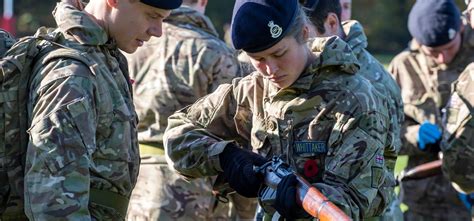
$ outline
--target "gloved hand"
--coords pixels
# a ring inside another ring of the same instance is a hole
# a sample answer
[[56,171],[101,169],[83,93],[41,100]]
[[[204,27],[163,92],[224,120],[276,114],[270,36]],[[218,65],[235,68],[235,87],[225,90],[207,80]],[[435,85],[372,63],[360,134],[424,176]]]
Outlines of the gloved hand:
[[418,146],[420,150],[425,150],[428,145],[431,144],[436,144],[441,138],[441,132],[437,126],[427,121],[425,121],[420,127],[418,133]]
[[297,180],[295,174],[290,174],[284,177],[283,177],[277,187],[277,190],[275,202],[273,206],[278,212],[281,216],[289,220],[305,218],[309,218],[310,216],[303,208],[303,207],[297,204],[296,197],[296,190]]
[[263,181],[263,177],[262,177],[255,173],[253,167],[263,165],[267,160],[263,157],[257,154],[243,149],[238,147],[233,144],[229,144],[219,156],[220,163],[223,170],[224,176],[229,184],[229,186],[241,195],[246,197],[253,198],[257,197],[259,189]]
[[468,194],[462,193],[458,193],[458,195],[459,199],[463,202],[464,206],[470,211],[471,211],[474,201],[474,193]]

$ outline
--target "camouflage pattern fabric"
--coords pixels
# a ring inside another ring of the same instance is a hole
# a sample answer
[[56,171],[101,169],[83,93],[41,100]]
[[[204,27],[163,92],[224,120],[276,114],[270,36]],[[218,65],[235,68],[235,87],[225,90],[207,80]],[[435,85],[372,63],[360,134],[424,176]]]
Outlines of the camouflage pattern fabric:
[[[451,85],[458,77],[468,64],[474,61],[474,56],[471,56],[474,51],[473,30],[466,24],[462,36],[462,46],[455,58],[449,65],[438,65],[430,58],[421,53],[420,47],[414,39],[409,48],[395,57],[388,68],[400,86],[404,105],[405,121],[402,128],[402,147],[400,153],[409,156],[407,169],[438,159],[438,153],[431,151],[421,151],[417,146],[417,135],[420,124],[427,120],[441,127],[441,109],[446,105],[449,98]],[[457,194],[446,178],[440,175],[424,179],[404,182],[402,186],[403,196],[402,202],[408,205],[410,213],[436,217],[437,215],[442,216],[447,214],[454,219],[469,219],[469,213],[458,198]]]
[[202,14],[188,7],[181,7],[173,12],[163,23],[164,34],[159,38],[152,38],[141,47],[132,55],[127,55],[131,72],[131,76],[135,81],[134,90],[135,104],[139,120],[139,142],[162,142],[162,137],[167,125],[167,118],[177,110],[193,103],[199,98],[211,93],[222,83],[228,83],[234,78],[240,75],[240,70],[235,57],[235,52],[227,47],[224,42],[218,39],[217,33],[209,19]]
[[[388,111],[384,101],[366,79],[354,74],[358,71],[357,61],[347,44],[337,37],[319,39],[326,42],[320,44],[322,49],[315,60],[289,88],[278,89],[267,79],[257,72],[228,84],[221,85],[215,92],[201,99],[194,104],[176,113],[169,118],[169,125],[165,134],[165,146],[168,159],[175,169],[184,176],[191,178],[217,175],[222,172],[218,156],[229,142],[237,142],[244,148],[248,148],[265,157],[269,158],[275,155],[282,155],[292,167],[320,190],[333,202],[355,220],[359,220],[383,214],[390,202],[390,197],[393,193],[393,175],[385,166],[384,149],[388,141],[388,128],[389,124]],[[251,143],[251,147],[246,144]]]
[[[370,81],[372,85],[377,91],[387,98],[391,122],[389,129],[389,138],[390,140],[385,148],[384,156],[386,161],[386,165],[389,170],[394,173],[396,159],[401,147],[400,131],[404,120],[403,103],[401,96],[400,88],[391,75],[376,58],[371,55],[366,49],[368,45],[367,39],[362,26],[358,21],[352,20],[342,22],[344,32],[346,36],[345,40],[351,48],[360,65],[360,69],[358,73]],[[402,216],[402,212],[398,204],[396,205],[391,205],[391,210],[384,216],[383,220],[400,220],[396,218]],[[398,200],[394,200],[393,203],[398,203]],[[397,197],[394,195],[390,197]]]
[[[344,32],[346,36],[345,41],[351,49],[358,61],[360,68],[357,74],[359,74],[368,80],[376,90],[379,93],[385,98],[390,115],[389,136],[384,150],[385,164],[390,172],[393,173],[397,156],[401,146],[400,135],[400,130],[404,115],[403,114],[403,106],[400,93],[400,89],[392,77],[376,59],[365,49],[368,44],[363,28],[359,22],[354,20],[350,20],[342,23]],[[312,51],[318,53],[320,48],[320,42],[318,38],[310,40],[309,44]],[[390,201],[392,201],[396,196],[390,196]],[[395,183],[392,179],[390,182]],[[390,176],[393,180],[394,176]]]
[[0,57],[3,57],[6,51],[11,48],[16,41],[16,40],[11,34],[6,31],[2,29],[0,29]]
[[205,220],[229,220],[230,216],[228,204],[218,203],[218,199],[212,194],[212,189],[213,179],[209,178],[205,179],[197,179],[190,182],[185,180],[172,170],[169,169],[164,156],[150,156],[142,158],[139,177],[136,187],[133,192],[127,218],[127,220]]
[[[221,83],[230,83],[232,79],[240,75],[240,70],[233,50],[229,49],[218,37],[214,27],[208,17],[188,7],[184,6],[174,11],[163,23],[164,33],[160,38],[153,37],[133,54],[127,56],[132,77],[136,80],[134,86],[135,103],[140,122],[138,139],[143,144],[151,144],[155,146],[150,148],[162,149],[162,137],[167,125],[167,118],[176,111],[192,103],[215,90]],[[167,167],[164,157],[144,149],[141,144],[142,158],[142,163],[137,185],[131,196],[127,220],[229,220],[231,215],[229,204],[219,202],[212,192],[213,180],[209,178],[198,179],[188,182]],[[256,205],[256,199],[246,199],[241,202],[232,202],[244,205],[235,205],[240,216],[252,218],[255,213],[255,208],[248,210],[245,205]]]
[[474,120],[473,116],[474,112],[474,63],[471,63],[465,70],[453,85],[453,92],[446,108],[446,114],[443,123],[444,128],[443,141],[441,146],[443,151],[443,172],[447,175],[449,180],[453,182],[458,189],[464,192],[470,193],[474,192],[474,166],[473,162],[474,158]]
[[400,132],[401,126],[404,120],[403,105],[400,88],[391,75],[376,58],[373,57],[366,49],[368,45],[367,39],[362,26],[358,21],[351,20],[343,22],[343,28],[347,38],[345,40],[351,48],[358,61],[361,66],[358,73],[370,81],[377,91],[388,98],[389,103],[388,104],[391,122],[389,136],[390,139],[388,148],[386,147],[385,155],[387,162],[393,171],[397,155],[401,147]]
[[29,122],[31,123],[25,170],[25,212],[30,220],[124,220],[123,212],[91,201],[93,189],[108,192],[126,199],[130,196],[138,175],[139,158],[136,131],[137,119],[133,104],[130,84],[125,59],[118,50],[116,44],[96,22],[84,12],[65,2],[57,3],[53,14],[58,25],[58,29],[66,37],[58,42],[84,53],[98,64],[89,67],[73,59],[58,58],[46,64],[36,67],[31,79],[28,109]]

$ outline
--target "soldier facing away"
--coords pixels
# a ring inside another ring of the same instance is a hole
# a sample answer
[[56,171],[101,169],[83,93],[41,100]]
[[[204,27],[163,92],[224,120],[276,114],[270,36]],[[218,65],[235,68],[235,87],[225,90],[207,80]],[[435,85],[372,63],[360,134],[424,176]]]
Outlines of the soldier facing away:
[[[235,57],[235,52],[227,47],[224,42],[218,39],[218,35],[211,21],[204,14],[207,4],[207,0],[183,0],[183,6],[175,10],[164,20],[163,29],[163,35],[159,38],[153,37],[133,54],[127,56],[131,77],[135,79],[134,88],[134,101],[139,120],[138,129],[138,140],[140,144],[141,165],[137,184],[131,196],[128,214],[128,220],[230,220],[229,204],[220,202],[212,192],[214,179],[209,177],[197,179],[189,182],[168,168],[164,155],[163,142],[163,137],[167,124],[168,117],[176,111],[193,103],[198,99],[212,92],[222,83],[230,83],[232,79],[240,75],[239,65]],[[231,194],[241,219],[251,219],[255,213],[256,201]]]
[[[389,120],[387,108],[384,101],[366,79],[356,74],[358,70],[357,60],[345,42],[336,37],[326,38],[319,55],[313,54],[307,45],[308,31],[304,12],[296,0],[254,0],[236,2],[232,25],[232,38],[234,46],[246,52],[257,71],[246,77],[233,80],[232,84],[221,85],[215,92],[199,100],[192,105],[175,113],[170,117],[164,139],[166,154],[174,168],[184,177],[193,178],[219,175],[237,192],[247,197],[255,197],[263,181],[253,170],[253,165],[261,165],[273,156],[280,155],[286,162],[354,220],[359,220],[382,215],[390,201],[388,197],[392,194],[393,186],[386,186],[387,172],[384,156],[384,148],[387,144]],[[266,211],[269,216],[282,216],[288,219],[302,218],[309,219],[308,215],[296,202],[295,175],[287,175],[278,186],[273,206],[277,212]]]
[[[401,89],[405,115],[405,122],[402,128],[402,148],[400,154],[409,155],[407,169],[438,159],[439,150],[439,142],[441,138],[441,110],[449,101],[451,83],[455,81],[468,64],[474,61],[474,45],[472,40],[474,36],[471,27],[462,23],[459,10],[451,0],[418,0],[413,7],[409,16],[408,27],[413,39],[408,49],[395,57],[390,64],[389,70],[394,76]],[[456,192],[449,182],[442,174],[438,175],[418,180],[407,181],[402,183],[403,201],[410,209],[405,213],[405,220],[470,220],[469,211],[464,207]]]
[[36,67],[30,80],[28,114],[31,125],[29,131],[30,135],[26,157],[25,180],[25,212],[30,220],[54,220],[58,219],[77,220],[124,220],[129,198],[137,180],[139,165],[139,155],[137,137],[137,118],[133,104],[130,81],[125,60],[119,49],[131,54],[152,36],[159,37],[162,32],[162,20],[170,14],[170,10],[179,7],[181,0],[91,0],[85,7],[78,1],[65,1],[58,3],[53,13],[58,26],[55,31],[61,32],[64,37],[58,43],[83,53],[98,64],[90,67],[75,59],[59,57]]

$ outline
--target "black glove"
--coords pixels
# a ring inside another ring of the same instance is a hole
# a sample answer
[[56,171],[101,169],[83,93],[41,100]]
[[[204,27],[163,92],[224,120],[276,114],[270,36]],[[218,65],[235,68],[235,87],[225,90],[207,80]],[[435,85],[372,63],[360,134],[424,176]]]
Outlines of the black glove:
[[263,157],[257,154],[243,149],[235,146],[234,144],[229,144],[219,156],[220,163],[223,170],[224,175],[231,188],[241,195],[247,197],[252,198],[257,197],[258,191],[263,181],[263,177],[260,176],[255,173],[253,167],[263,165],[267,160]]
[[290,174],[284,177],[283,177],[277,187],[277,190],[275,202],[273,206],[278,212],[281,216],[289,220],[298,219],[309,218],[310,216],[303,208],[302,206],[297,204],[296,197],[296,186],[298,182],[294,174]]

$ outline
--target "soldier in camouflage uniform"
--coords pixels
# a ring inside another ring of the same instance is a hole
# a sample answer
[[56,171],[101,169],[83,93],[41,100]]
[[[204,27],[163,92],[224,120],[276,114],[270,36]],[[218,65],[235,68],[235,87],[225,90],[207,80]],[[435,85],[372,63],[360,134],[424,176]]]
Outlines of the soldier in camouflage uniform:
[[133,104],[130,81],[125,60],[119,49],[129,53],[133,52],[152,36],[160,37],[162,20],[169,15],[171,9],[178,8],[182,1],[142,0],[138,1],[120,0],[114,1],[92,0],[84,7],[79,1],[59,2],[53,12],[58,27],[56,31],[60,31],[65,36],[58,43],[81,52],[90,59],[95,61],[97,65],[90,66],[71,58],[59,57],[36,67],[33,73],[29,90],[28,116],[31,123],[25,170],[25,212],[30,220],[124,220],[127,209],[128,201],[137,179],[139,166],[139,157],[137,137],[137,118]]
[[[313,54],[305,43],[308,35],[304,13],[296,0],[272,0],[268,1],[237,1],[234,10],[232,29],[232,37],[234,45],[248,54],[257,71],[248,76],[220,86],[216,91],[170,117],[164,139],[167,156],[176,170],[185,177],[193,178],[218,175],[224,178],[233,189],[247,197],[256,196],[262,181],[253,171],[253,165],[260,165],[272,156],[280,155],[300,174],[311,183],[354,220],[359,220],[382,215],[390,203],[393,192],[393,174],[387,169],[383,151],[387,145],[389,120],[386,102],[367,80],[356,74],[359,66],[355,57],[346,43],[337,37],[318,39],[321,53]],[[279,214],[287,218],[309,218],[296,203],[291,180],[293,176],[285,176],[277,189],[275,207]]]
[[[367,38],[360,23],[354,20],[345,21],[341,25],[341,15],[342,11],[341,6],[337,1],[331,0],[321,0],[317,1],[306,1],[304,5],[308,10],[308,16],[312,24],[310,37],[326,37],[335,35],[346,41],[352,50],[360,65],[360,69],[358,73],[370,81],[377,91],[388,99],[388,104],[391,122],[390,126],[389,141],[384,154],[386,165],[389,171],[394,172],[396,158],[401,146],[400,133],[400,129],[404,119],[403,104],[399,87],[390,74],[385,69],[382,64],[371,55],[366,49],[368,45]],[[397,205],[392,205],[392,210],[387,213],[398,221],[394,216],[398,215],[401,216],[401,211]],[[317,52],[318,45],[315,44],[319,41],[310,42],[311,48],[313,48],[313,52]],[[397,185],[393,175],[390,180],[394,186]],[[395,198],[395,195],[390,197]]]
[[446,108],[446,115],[444,121],[444,128],[443,141],[441,147],[443,151],[443,170],[448,177],[459,191],[470,193],[474,192],[474,166],[473,162],[474,158],[474,121],[473,117],[474,111],[474,63],[471,63],[465,70],[453,85],[453,92]]
[[[389,66],[389,70],[394,76],[401,88],[405,115],[405,122],[402,128],[402,147],[400,153],[409,156],[407,169],[438,159],[439,143],[441,136],[441,110],[449,100],[451,83],[455,81],[466,66],[474,60],[473,51],[474,53],[473,31],[470,26],[462,24],[459,11],[452,1],[422,0],[416,3],[410,13],[409,22],[409,30],[414,38],[411,42],[409,48],[395,57]],[[456,192],[444,176],[441,174],[419,180],[403,181],[402,186],[403,202],[410,208],[405,214],[405,220],[469,220],[469,212],[463,205]],[[430,131],[431,140],[429,145],[424,140],[426,131]],[[444,26],[434,21],[445,21]]]
[[[224,42],[218,39],[218,34],[208,17],[204,15],[207,1],[199,0],[184,0],[182,7],[173,11],[163,24],[164,34],[159,38],[152,38],[133,54],[127,56],[131,77],[135,79],[134,88],[134,101],[139,120],[138,129],[138,140],[140,144],[141,165],[137,185],[132,194],[128,214],[128,220],[230,220],[229,204],[219,202],[212,192],[214,178],[201,178],[188,182],[168,168],[164,154],[162,137],[167,125],[167,118],[176,111],[192,103],[215,90],[221,83],[228,83],[240,74],[239,66],[235,57],[235,52],[227,47]],[[243,211],[243,219],[251,219],[255,213],[256,200],[247,200],[240,203],[239,208],[248,209]]]
[[[472,135],[474,132],[474,122],[473,118],[474,110],[474,63],[471,63],[463,72],[458,79],[452,86],[452,94],[445,111],[443,118],[443,125],[444,129],[443,138],[441,145],[443,152],[443,170],[458,191],[468,193],[474,193],[474,167],[472,163],[474,156],[474,139]],[[466,18],[472,27],[473,23],[472,21],[474,18],[470,13],[474,7],[474,1],[465,1],[468,6],[465,12]]]
[[[443,164],[442,168],[445,176],[451,181],[454,188],[459,192],[459,196],[465,205],[471,212],[472,220],[474,220],[474,169],[472,162],[474,158],[474,141],[472,137],[474,126],[474,122],[472,118],[474,111],[473,107],[474,103],[474,98],[473,94],[474,86],[474,63],[471,63],[463,72],[457,80],[452,86],[452,94],[446,107],[443,112],[443,138],[441,142],[441,149],[443,152]],[[474,7],[474,1],[466,0],[467,8],[464,12],[464,17],[469,25],[473,27],[474,16],[470,13]]]

